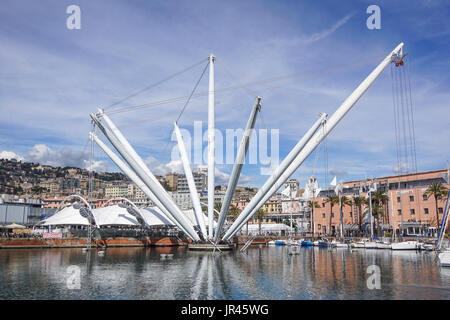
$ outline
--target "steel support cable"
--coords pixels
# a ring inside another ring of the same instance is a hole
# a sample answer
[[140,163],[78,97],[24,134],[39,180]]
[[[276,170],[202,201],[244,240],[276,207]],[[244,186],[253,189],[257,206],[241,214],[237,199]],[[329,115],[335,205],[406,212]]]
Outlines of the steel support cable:
[[404,99],[405,99],[403,88],[403,80],[401,74],[401,70],[399,70],[398,79],[398,87],[400,96],[401,112],[401,117],[402,135],[401,146],[403,147],[405,166],[405,173],[409,173],[409,159],[407,143],[406,122],[406,118],[405,103]]
[[208,62],[202,72],[199,78],[189,96],[175,122],[177,123],[184,112],[191,99],[197,88],[207,69],[210,64],[210,63],[209,59]]
[[412,99],[412,92],[411,87],[410,72],[409,63],[407,63],[407,68],[406,73],[407,71],[408,85],[409,91],[410,109],[412,125],[412,135],[413,145],[412,144],[414,159],[415,172],[417,172],[417,165],[416,148],[415,129],[414,115]]
[[151,89],[163,83],[172,79],[177,76],[182,74],[187,71],[203,63],[205,59],[202,59],[202,60],[192,65],[173,74],[163,79],[144,88],[120,100],[112,104],[105,108],[110,108],[123,102],[142,93]]
[[[220,92],[224,92],[241,88],[269,82],[274,82],[297,77],[303,74],[308,73],[320,73],[317,71],[329,71],[322,74],[331,74],[337,72],[337,70],[333,71],[330,71],[331,70],[343,68],[349,66],[357,66],[365,64],[376,59],[374,58],[367,59],[358,61],[339,65],[334,66],[308,70],[284,76],[275,77],[251,82],[239,85],[231,86],[215,90],[216,93]],[[182,97],[178,97],[137,105],[124,107],[120,109],[112,110],[106,113],[109,115],[125,112],[131,111],[137,109],[151,107],[181,101],[189,97],[187,95]],[[192,96],[195,98],[208,95],[208,92],[201,92]],[[270,89],[277,88],[279,87],[270,87],[264,90]]]
[[[193,89],[187,99],[175,122],[175,123],[179,123],[178,122],[185,110],[191,99],[197,88],[207,69],[210,63],[209,59],[208,62],[202,72]],[[168,141],[165,146],[162,153],[165,154],[169,145],[170,145],[171,140],[169,137]],[[171,133],[173,132],[172,130]]]
[[[127,122],[119,127],[122,128],[129,127],[139,123],[158,120],[169,117],[172,113],[171,111],[165,115],[157,118],[152,117],[144,119],[135,120]],[[262,87],[262,92],[274,91],[274,90],[288,87],[286,86],[293,83],[288,83],[286,84],[269,87]],[[215,105],[224,104],[233,101],[233,100],[244,96],[247,94],[239,94],[239,95],[220,101],[216,101]],[[186,97],[182,97],[174,99],[169,99],[172,101],[168,102],[160,103],[160,104],[176,102],[185,99],[189,96],[184,96]],[[309,79],[317,79],[328,75],[334,73],[332,72],[328,73],[325,73],[318,76],[312,77]],[[156,105],[156,104],[151,106],[145,105],[139,106],[139,109],[144,108],[148,108]],[[202,105],[198,105],[193,108],[199,108],[207,106],[207,103]],[[138,108],[131,110],[125,110],[122,112],[132,111],[138,109]],[[197,97],[194,93],[193,98]],[[111,112],[106,114],[111,115]],[[217,89],[215,92],[217,93]]]
[[[108,115],[112,115],[141,109],[148,108],[156,107],[161,105],[175,103],[186,99],[189,96],[180,97],[163,100],[134,106],[127,107],[116,111],[107,112]],[[268,87],[262,87],[262,92],[266,92],[273,91],[277,89],[284,88],[293,83],[285,83],[281,85]],[[335,71],[332,71],[325,73],[312,77],[306,78],[307,79],[316,79],[335,73]],[[206,96],[208,94],[204,92],[204,93],[193,94],[192,98],[198,98],[202,96]],[[222,92],[233,89],[235,89],[238,87],[229,87],[224,89],[215,90],[215,92]],[[217,102],[217,104],[228,102],[233,100],[233,98],[227,99],[221,102]],[[236,98],[244,96],[243,94],[234,97]]]
[[231,69],[223,60],[220,62],[222,66],[222,70],[231,78],[232,78],[235,83],[236,81],[236,85],[240,86],[249,96],[253,98],[257,96],[259,95],[255,92],[249,89],[248,86],[244,85],[238,81],[237,80],[235,75],[232,74],[234,73],[230,71]]
[[404,114],[403,114],[405,125],[404,131],[405,133],[405,145],[407,157],[407,161],[409,170],[408,173],[410,173],[412,169],[413,157],[411,147],[412,143],[411,138],[411,126],[409,112],[409,103],[407,98],[406,89],[406,84],[403,67],[399,68],[399,73],[401,80],[401,88],[400,88],[402,96],[404,96]]
[[393,64],[391,64],[391,82],[392,92],[394,115],[394,119],[395,141],[396,148],[397,164],[397,169],[400,173],[401,168],[400,167],[400,154],[399,141],[398,120],[398,109],[396,85],[396,80],[394,79],[395,75]]
[[406,70],[403,66],[402,71],[404,87],[404,91],[406,104],[407,117],[408,127],[409,148],[411,159],[411,164],[412,172],[416,172],[414,148],[413,145],[414,145],[413,132],[413,128],[414,124],[412,120],[411,109],[411,100],[410,102],[408,91]]

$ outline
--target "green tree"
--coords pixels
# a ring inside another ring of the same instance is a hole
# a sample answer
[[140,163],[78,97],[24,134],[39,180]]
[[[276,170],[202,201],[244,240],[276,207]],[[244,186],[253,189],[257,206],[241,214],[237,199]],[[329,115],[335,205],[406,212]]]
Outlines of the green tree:
[[331,237],[332,233],[332,227],[331,229],[332,221],[333,209],[334,205],[340,204],[339,203],[339,197],[336,195],[329,195],[325,198],[325,202],[330,204],[330,210],[329,229],[329,234]]
[[[344,206],[350,206],[350,208],[353,204],[352,200],[349,198],[345,196],[340,196],[340,202],[339,200],[340,208],[340,229],[342,225],[342,231],[343,229],[343,210],[342,210]],[[343,231],[340,235],[341,239],[343,238]]]
[[229,208],[228,215],[231,219],[233,221],[235,220],[240,213],[241,212],[240,210],[236,205],[232,204],[231,204]]
[[363,209],[362,207],[365,203],[365,198],[360,196],[357,196],[353,198],[353,202],[356,207],[358,211],[358,216],[357,214],[358,220],[359,229],[360,235],[362,232],[362,217]]
[[439,219],[438,204],[438,200],[444,200],[447,194],[448,190],[442,183],[433,183],[426,189],[427,190],[423,193],[428,196],[432,195],[433,196],[435,200],[436,217],[437,225],[438,230],[440,225]]
[[218,218],[216,217],[218,217],[218,213],[217,212],[221,213],[219,212],[221,212],[222,205],[221,203],[217,203],[214,207],[213,213],[214,211],[214,217]]
[[375,206],[374,211],[377,223],[377,231],[379,234],[379,226],[380,222],[383,223],[388,220],[387,208],[387,204],[389,199],[388,195],[380,190],[378,190],[372,195],[373,203]]
[[261,234],[261,223],[263,218],[267,213],[264,209],[260,208],[261,209],[258,209],[254,215],[257,219],[258,221],[259,231],[260,236]]
[[[307,206],[310,208],[311,214],[311,218],[310,216],[311,222],[311,230],[313,233],[315,221],[315,216],[314,209],[316,208],[320,208],[319,204],[316,202],[318,201],[310,200],[307,202]],[[314,237],[314,234],[313,235]]]

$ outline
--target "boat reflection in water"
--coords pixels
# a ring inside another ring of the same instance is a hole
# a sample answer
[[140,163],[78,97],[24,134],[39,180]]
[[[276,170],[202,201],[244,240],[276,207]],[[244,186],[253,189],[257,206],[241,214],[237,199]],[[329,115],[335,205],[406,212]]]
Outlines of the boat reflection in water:
[[[249,248],[243,253],[237,251],[218,253],[188,251],[184,248],[108,248],[102,256],[95,251],[83,252],[79,249],[23,250],[0,250],[0,284],[0,299],[450,299],[450,274],[436,262],[434,253],[415,251],[367,250],[331,250],[314,247],[300,247],[298,254],[288,255],[289,246],[259,246]],[[367,286],[368,268],[371,264],[379,266],[381,271],[381,289],[370,290]],[[75,290],[67,288],[68,266],[78,266],[80,271],[80,289]],[[173,254],[170,259],[161,259],[161,254]]]

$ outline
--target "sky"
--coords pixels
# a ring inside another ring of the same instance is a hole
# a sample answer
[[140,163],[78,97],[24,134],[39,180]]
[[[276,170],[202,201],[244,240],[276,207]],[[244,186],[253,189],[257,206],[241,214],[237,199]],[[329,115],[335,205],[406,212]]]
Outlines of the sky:
[[[406,63],[410,82],[418,172],[445,168],[450,157],[448,142],[450,51],[450,4],[445,1],[208,1],[103,0],[87,1],[44,0],[40,1],[3,0],[0,11],[0,158],[14,158],[58,166],[88,167],[90,146],[88,134],[91,129],[89,114],[103,108],[155,174],[183,171],[173,137],[173,122],[177,119],[197,81],[198,87],[177,124],[194,137],[194,123],[200,123],[203,135],[207,128],[207,108],[208,72],[200,79],[210,54],[215,54],[216,128],[225,135],[226,130],[244,128],[256,96],[261,96],[262,109],[255,128],[276,133],[271,136],[279,145],[267,151],[282,160],[323,111],[331,115],[369,73],[401,42],[405,43]],[[345,181],[392,175],[397,173],[396,142],[391,71],[389,66],[327,138],[293,175],[303,186],[312,174],[317,175],[320,186],[326,186],[334,175]],[[259,159],[256,164],[245,163],[239,185],[260,187],[267,178],[270,166]],[[96,170],[119,170],[96,146],[93,165]],[[81,29],[68,29],[66,23],[70,15],[65,10],[71,5],[78,5],[81,11]],[[372,15],[365,10],[372,4],[380,6],[381,29],[368,29],[365,21]],[[216,167],[217,184],[226,184],[232,168],[231,162]],[[118,104],[113,104],[193,65],[189,70]],[[207,150],[206,139],[198,149]],[[179,97],[171,103],[155,103]]]

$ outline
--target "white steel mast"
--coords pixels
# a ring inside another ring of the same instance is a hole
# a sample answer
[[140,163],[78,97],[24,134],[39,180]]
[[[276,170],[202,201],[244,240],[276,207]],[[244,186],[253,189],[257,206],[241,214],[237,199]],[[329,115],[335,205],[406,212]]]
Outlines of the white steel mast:
[[219,236],[227,215],[229,208],[234,192],[236,186],[238,182],[242,167],[244,163],[246,155],[248,150],[250,138],[253,131],[256,120],[257,113],[261,108],[260,100],[261,102],[261,97],[257,97],[255,104],[252,110],[239,146],[237,154],[231,175],[228,184],[222,205],[218,220],[217,227],[215,232],[214,241],[217,242]]
[[[244,221],[249,213],[253,215],[270,197],[274,193],[281,187],[284,182],[279,179],[282,174],[289,166],[298,154],[317,130],[322,123],[326,119],[326,114],[321,114],[321,116],[300,140],[282,162],[274,171],[271,176],[258,191],[230,228],[225,235],[223,240],[227,239],[225,237],[239,226],[243,226]],[[239,227],[236,231],[237,231],[241,228]]]
[[161,203],[151,191],[129,166],[125,163],[108,147],[98,138],[96,134],[91,132],[90,135],[90,139],[96,142],[97,144],[109,157],[130,180],[132,180],[150,199],[162,212],[165,216],[181,230],[189,236],[189,232],[187,232],[181,224],[177,222],[171,214]]
[[213,235],[214,202],[215,188],[215,123],[215,109],[214,111],[215,104],[215,100],[214,93],[215,89],[214,84],[214,66],[215,58],[212,53],[209,57],[209,83],[208,106],[208,236],[207,234],[208,239],[212,239]]
[[[290,165],[294,172],[303,162],[314,150],[355,104],[382,72],[392,61],[393,56],[402,54],[403,43],[400,43],[367,77],[351,94],[328,120],[324,129],[316,132],[309,140],[302,150],[296,156],[294,161]],[[258,198],[258,192],[223,237],[223,240],[227,240],[231,237],[250,219],[254,212],[256,205],[261,206],[263,203],[258,202],[264,193],[262,191]],[[277,174],[284,161],[282,163],[275,171]],[[287,169],[283,169],[281,173],[282,174]],[[273,175],[272,175],[267,182],[272,179]]]
[[100,129],[128,164],[142,180],[163,205],[182,226],[187,230],[190,237],[196,241],[201,240],[185,216],[170,197],[148,168],[120,132],[106,115],[100,109],[100,113],[108,124],[114,128],[116,135],[104,126],[95,114],[91,114],[91,117]]
[[175,132],[178,144],[178,147],[184,170],[185,174],[188,184],[192,202],[193,204],[195,217],[202,233],[204,238],[206,239],[207,231],[203,213],[201,208],[199,196],[196,188],[194,179],[190,165],[189,160],[184,142],[180,131],[178,126],[176,122],[174,124]]

